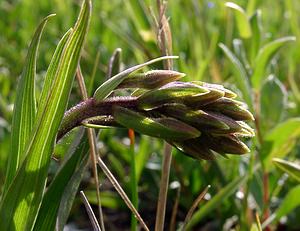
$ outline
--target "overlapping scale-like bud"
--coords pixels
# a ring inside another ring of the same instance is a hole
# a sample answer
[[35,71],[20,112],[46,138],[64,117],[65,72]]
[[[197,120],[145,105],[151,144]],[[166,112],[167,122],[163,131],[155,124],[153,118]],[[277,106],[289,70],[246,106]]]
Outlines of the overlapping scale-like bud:
[[[116,122],[125,127],[134,129],[136,131],[150,136],[162,138],[184,153],[196,159],[205,159],[209,160],[214,159],[216,153],[223,155],[230,154],[244,154],[250,151],[240,138],[254,137],[254,130],[244,122],[254,120],[253,116],[247,109],[245,104],[239,101],[235,100],[236,94],[220,85],[201,82],[198,81],[190,82],[173,81],[180,77],[184,76],[178,72],[170,71],[163,71],[160,76],[156,70],[155,74],[160,77],[159,81],[154,81],[155,76],[150,80],[155,83],[154,88],[143,92],[137,97],[137,107],[135,111],[117,106],[113,108],[113,116]],[[131,88],[149,86],[145,83],[141,84],[138,80],[136,86],[134,79],[127,79],[121,86],[122,88],[127,86]],[[165,81],[160,84],[158,82],[163,80],[164,75],[170,77],[165,79],[171,81]],[[143,80],[147,82],[146,74]]]
[[196,159],[214,159],[216,153],[223,155],[230,154],[244,154],[250,151],[241,139],[248,138],[254,136],[254,130],[244,121],[250,121],[254,120],[253,116],[247,109],[246,105],[239,101],[235,100],[236,94],[220,85],[214,84],[210,84],[198,81],[190,82],[182,82],[178,80],[185,75],[179,72],[168,70],[157,70],[139,74],[130,74],[118,87],[118,89],[130,88],[135,90],[130,96],[114,97],[109,97],[102,101],[98,101],[93,98],[83,102],[72,108],[66,113],[58,137],[61,137],[74,127],[81,125],[95,124],[105,126],[121,127],[130,128],[142,134],[163,139],[184,153]]

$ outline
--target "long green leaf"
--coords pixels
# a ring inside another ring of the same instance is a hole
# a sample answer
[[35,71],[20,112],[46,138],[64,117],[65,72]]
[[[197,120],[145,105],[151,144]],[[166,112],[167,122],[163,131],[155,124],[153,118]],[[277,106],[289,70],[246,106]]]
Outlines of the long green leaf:
[[288,174],[290,176],[300,182],[300,165],[296,163],[277,158],[273,158],[273,162],[276,166],[277,167]]
[[228,57],[231,62],[233,66],[233,70],[236,84],[241,91],[243,95],[243,97],[250,108],[251,111],[254,111],[252,110],[253,108],[252,101],[250,84],[248,79],[247,72],[244,67],[240,60],[231,52],[227,46],[221,43],[220,42],[219,46],[223,51],[227,57]]
[[91,1],[87,0],[83,3],[78,20],[73,31],[68,40],[60,64],[56,73],[53,77],[54,82],[45,104],[45,108],[38,108],[44,111],[35,123],[32,138],[26,150],[26,158],[17,174],[8,191],[4,196],[0,208],[0,227],[4,230],[32,230],[42,199],[45,186],[50,158],[53,151],[56,135],[64,113],[66,108],[74,77],[87,31],[90,19],[91,5]]
[[300,137],[300,118],[296,117],[298,118],[291,118],[279,124],[267,134],[266,133],[265,140],[266,142],[270,142],[272,146],[270,151],[269,152],[265,157],[264,162],[266,169],[269,170],[273,167],[273,165],[271,161],[274,157],[282,158],[291,151],[295,144],[295,140]]
[[88,166],[89,155],[84,155],[83,159],[72,176],[68,183],[65,187],[64,193],[63,193],[61,201],[58,212],[57,221],[57,225],[56,223],[57,230],[62,231],[66,223],[75,198],[77,192],[81,181]]
[[262,225],[263,229],[264,228],[272,223],[277,221],[282,217],[287,215],[296,208],[300,206],[300,196],[299,198],[300,192],[300,185],[298,185],[290,190],[285,197],[276,210]]
[[233,194],[238,187],[247,179],[247,176],[242,176],[237,178],[231,182],[222,189],[209,201],[204,205],[196,212],[194,214],[191,219],[188,223],[186,227],[187,230],[191,230],[192,226],[193,227],[202,219],[209,213],[218,206],[220,206],[221,202]]
[[271,59],[277,52],[281,47],[289,42],[297,40],[296,39],[296,38],[292,36],[288,36],[290,37],[284,37],[273,41],[267,44],[262,48],[261,49],[258,54],[255,61],[255,65],[254,72],[252,76],[252,81],[253,87],[257,90],[259,90],[262,84],[263,80],[267,77],[265,72],[268,64]]
[[238,29],[241,37],[243,38],[247,38],[251,37],[252,33],[251,26],[249,22],[249,20],[245,11],[238,5],[232,2],[229,2],[225,3],[225,6],[232,9],[234,12],[235,17]]
[[38,231],[39,230],[47,231],[47,230],[51,231],[55,229],[56,220],[61,200],[63,196],[65,190],[69,182],[77,167],[81,162],[88,150],[88,143],[86,135],[81,141],[82,135],[79,135],[77,139],[74,141],[69,150],[68,156],[69,158],[64,164],[54,178],[47,190],[43,198],[42,204],[35,224],[34,230]]
[[136,71],[137,71],[146,66],[154,63],[157,62],[168,59],[175,59],[179,57],[177,56],[163,56],[165,57],[160,57],[149,61],[145,63],[134,66],[119,73],[111,78],[105,82],[99,87],[96,90],[94,94],[94,96],[97,100],[101,100],[108,96],[128,75]]
[[[72,28],[65,33],[65,34],[58,44],[56,48],[48,68],[45,78],[44,83],[38,105],[40,108],[44,108],[45,104],[47,100],[47,96],[49,95],[53,82],[53,76],[55,76],[57,70],[60,63],[61,57],[62,57],[64,48],[72,31]],[[40,114],[42,111],[43,110],[39,110]],[[36,116],[39,117],[39,115]]]
[[35,83],[36,67],[37,54],[38,48],[43,30],[49,18],[53,17],[55,15],[50,15],[41,22],[36,31],[29,47],[23,71],[20,78],[19,83],[17,87],[17,94],[16,99],[14,107],[12,127],[11,150],[13,154],[9,155],[4,192],[7,190],[15,175],[17,170],[24,159],[25,158],[24,153],[25,146],[30,136],[32,130],[36,115]]

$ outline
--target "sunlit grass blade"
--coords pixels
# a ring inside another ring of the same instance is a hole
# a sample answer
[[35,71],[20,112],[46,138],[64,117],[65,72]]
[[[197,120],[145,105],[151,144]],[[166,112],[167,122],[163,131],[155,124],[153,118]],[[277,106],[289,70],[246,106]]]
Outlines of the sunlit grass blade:
[[0,227],[4,230],[32,230],[42,198],[46,182],[47,173],[51,155],[53,151],[56,135],[64,113],[66,108],[77,65],[79,61],[81,52],[86,35],[90,19],[91,7],[91,2],[87,0],[83,4],[77,22],[73,31],[69,38],[56,73],[53,77],[53,84],[44,107],[38,109],[43,111],[35,123],[30,142],[26,150],[26,157],[15,178],[1,202],[0,209]]
[[149,61],[145,63],[134,66],[123,71],[114,76],[105,82],[99,87],[96,90],[94,94],[94,96],[97,100],[101,100],[105,98],[130,74],[146,66],[154,63],[157,62],[168,59],[175,59],[179,57],[177,56],[163,56],[165,57],[160,57]]
[[299,182],[300,182],[300,165],[296,163],[277,158],[273,158],[273,162],[276,166],[277,167],[288,174],[290,176],[295,179]]
[[241,91],[246,102],[250,109],[251,112],[253,108],[253,106],[251,94],[251,89],[249,81],[247,74],[247,72],[244,67],[240,60],[230,51],[228,47],[221,43],[219,46],[232,63],[233,67],[234,76],[236,81],[235,81],[237,86]]
[[68,160],[65,161],[65,162],[56,175],[49,186],[44,196],[35,225],[33,230],[39,231],[37,230],[51,231],[55,229],[56,220],[61,201],[64,194],[67,186],[70,188],[70,180],[74,174],[78,165],[81,163],[87,153],[88,149],[88,143],[86,135],[83,139],[80,134],[77,139],[74,141],[69,150],[70,150],[67,156]]
[[234,12],[235,17],[238,29],[241,37],[243,38],[247,38],[251,37],[252,33],[251,27],[246,13],[240,6],[232,2],[226,2],[225,5],[226,7],[231,8]]
[[275,157],[282,158],[284,157],[291,151],[295,144],[295,140],[300,137],[300,118],[296,117],[297,118],[291,118],[279,124],[268,133],[264,137],[267,143],[268,141],[272,145],[271,149],[268,154],[264,157],[264,161],[265,167],[267,170],[271,170],[274,166],[271,160]]
[[256,58],[254,72],[251,79],[254,89],[258,90],[260,88],[265,77],[267,77],[265,72],[268,64],[271,59],[277,52],[281,47],[285,45],[289,42],[295,41],[297,39],[293,36],[288,36],[290,37],[284,37],[273,41],[265,45],[265,46],[261,48]]
[[300,192],[300,185],[298,185],[289,190],[285,197],[276,210],[262,225],[263,230],[266,226],[268,226],[272,223],[277,221],[281,218],[287,215],[291,212],[296,208],[300,206],[300,196],[299,198]]
[[[52,58],[48,68],[47,71],[45,78],[44,83],[40,97],[38,107],[40,108],[44,108],[45,104],[47,101],[47,97],[49,93],[53,83],[53,76],[55,76],[55,74],[58,68],[58,66],[60,63],[61,58],[63,54],[63,50],[68,39],[72,31],[72,29],[69,29],[62,38],[58,44]],[[42,110],[39,110],[40,113],[42,113]],[[39,115],[36,116],[39,117]]]
[[242,176],[237,178],[228,184],[217,193],[211,200],[207,202],[196,212],[194,214],[191,219],[188,223],[186,227],[186,230],[191,230],[192,226],[193,227],[202,219],[209,213],[214,209],[221,204],[223,200],[232,195],[235,191],[247,178],[247,176]]
[[41,22],[36,31],[29,47],[23,71],[20,78],[19,83],[17,87],[17,93],[16,100],[14,105],[14,109],[12,125],[11,150],[11,155],[9,155],[8,166],[6,174],[5,189],[4,187],[5,192],[15,176],[17,170],[21,164],[25,157],[24,153],[25,146],[30,136],[34,123],[36,115],[35,81],[36,71],[36,67],[37,53],[42,33],[45,26],[49,18],[55,16],[52,14],[47,17]]

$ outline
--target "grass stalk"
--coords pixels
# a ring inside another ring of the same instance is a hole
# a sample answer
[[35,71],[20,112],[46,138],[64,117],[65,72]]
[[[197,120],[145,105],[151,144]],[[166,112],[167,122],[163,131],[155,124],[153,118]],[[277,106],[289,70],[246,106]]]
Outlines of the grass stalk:
[[[131,157],[130,165],[131,169],[130,173],[131,193],[131,199],[134,207],[138,210],[138,183],[136,177],[136,164],[134,147],[135,145],[135,135],[133,130],[129,128],[128,133],[130,140],[130,159]],[[137,229],[137,220],[133,213],[131,215],[131,231],[136,231]]]
[[94,230],[97,231],[101,231],[101,230],[95,215],[85,195],[83,191],[80,191],[80,194],[86,209],[91,222]]
[[125,192],[120,185],[116,179],[99,156],[98,157],[98,163],[100,167],[108,178],[116,190],[124,201],[127,206],[134,214],[141,225],[144,229],[144,230],[149,231],[149,229],[140,215],[128,197]]
[[[96,158],[97,154],[96,145],[95,139],[96,141],[96,136],[94,130],[91,128],[87,128],[87,132],[90,148],[90,158],[91,158],[93,174],[95,179],[96,189],[96,194],[98,207],[99,215],[99,220],[101,225],[101,229],[104,231],[105,229],[103,215],[101,204],[100,192],[99,187],[99,182],[97,168],[97,162]],[[85,85],[83,76],[81,72],[80,66],[78,66],[76,74],[77,82],[78,80],[79,87],[83,100],[87,100],[88,98],[86,87]]]

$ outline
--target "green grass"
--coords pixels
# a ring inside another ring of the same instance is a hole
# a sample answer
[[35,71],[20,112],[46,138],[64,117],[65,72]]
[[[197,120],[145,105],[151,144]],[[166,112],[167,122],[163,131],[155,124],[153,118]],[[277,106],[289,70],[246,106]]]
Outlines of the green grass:
[[[162,56],[157,44],[154,15],[158,15],[156,1],[93,1],[91,11],[87,0],[76,23],[82,1],[43,1],[37,5],[35,1],[0,1],[0,195],[0,227],[4,230],[53,230],[56,222],[60,228],[71,222],[82,228],[91,227],[77,189],[84,190],[98,219],[96,187],[92,172],[88,166],[88,137],[76,129],[54,146],[55,137],[60,125],[64,111],[82,100],[78,84],[73,79],[79,60],[90,98],[93,94],[99,99],[106,97],[134,69],[142,66],[144,71],[163,68],[162,62],[153,62],[150,66],[144,65],[147,61]],[[199,194],[210,184],[210,189],[187,225],[188,228],[211,226],[221,230],[224,224],[237,218],[233,225],[236,230],[255,230],[261,221],[262,228],[268,226],[274,229],[279,226],[281,217],[287,218],[283,225],[285,230],[292,230],[300,227],[299,177],[300,96],[299,83],[300,34],[299,17],[300,4],[297,0],[277,1],[234,1],[237,5],[223,1],[194,1],[172,0],[167,4],[166,13],[172,34],[173,54],[180,57],[173,60],[175,70],[186,74],[182,81],[198,80],[221,84],[238,93],[238,100],[245,101],[257,120],[251,124],[256,133],[255,139],[245,141],[252,152],[241,156],[231,156],[227,159],[220,156],[214,161],[197,161],[186,156],[174,149],[170,172],[170,183],[178,182],[180,186],[179,204],[175,227],[180,228],[188,211]],[[132,195],[142,218],[150,229],[154,231],[156,207],[159,189],[163,156],[163,140],[135,133],[135,148],[130,143],[126,129],[102,129],[97,135],[97,146],[102,159],[128,195]],[[104,173],[99,167],[100,194],[106,230],[130,230],[131,213]],[[177,195],[177,189],[168,188],[165,230],[169,230],[173,208]],[[121,58],[116,61],[118,67],[110,70],[109,61],[116,48],[122,48]],[[115,75],[119,69],[120,62],[121,71],[134,66],[106,82],[109,70]],[[57,16],[42,19],[54,12]],[[136,199],[136,189],[138,193],[138,203]]]

